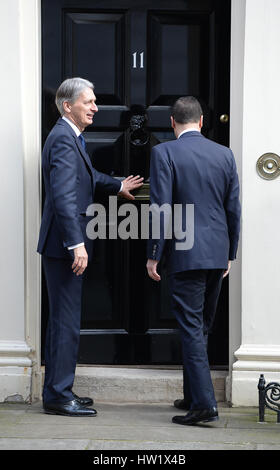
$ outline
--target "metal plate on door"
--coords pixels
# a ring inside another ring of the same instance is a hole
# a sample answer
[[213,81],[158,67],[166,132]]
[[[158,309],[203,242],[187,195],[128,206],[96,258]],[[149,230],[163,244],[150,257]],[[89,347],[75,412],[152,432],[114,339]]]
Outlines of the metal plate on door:
[[269,180],[274,179],[279,176],[280,172],[280,158],[277,154],[271,153],[264,153],[258,160],[256,166],[257,171],[260,176],[265,179]]

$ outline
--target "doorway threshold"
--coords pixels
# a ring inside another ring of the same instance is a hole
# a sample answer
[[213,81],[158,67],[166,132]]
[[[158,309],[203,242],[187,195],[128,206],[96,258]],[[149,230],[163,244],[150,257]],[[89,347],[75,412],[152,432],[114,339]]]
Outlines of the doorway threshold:
[[[173,403],[174,399],[183,398],[182,393],[183,382],[181,366],[135,366],[81,365],[79,364],[76,368],[74,387],[75,393],[80,396],[91,396],[96,402],[131,403]],[[214,387],[217,402],[226,402],[226,378],[228,375],[228,370],[211,370],[211,375]]]

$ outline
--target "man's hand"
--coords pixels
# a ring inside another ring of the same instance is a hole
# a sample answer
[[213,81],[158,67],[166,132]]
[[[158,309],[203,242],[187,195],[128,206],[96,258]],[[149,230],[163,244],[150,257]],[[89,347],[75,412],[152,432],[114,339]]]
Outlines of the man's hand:
[[118,193],[127,199],[133,200],[136,198],[129,192],[132,190],[140,188],[143,184],[143,177],[130,175],[125,179],[122,182],[123,186],[122,191]]
[[156,260],[148,259],[146,266],[147,268],[148,274],[150,278],[156,281],[160,281],[161,279],[160,275],[157,272],[157,267],[158,261]]
[[226,270],[225,271],[223,275],[223,278],[225,278],[229,273],[231,266],[231,262],[229,259],[228,264],[228,269]]
[[74,249],[74,261],[72,265],[73,272],[78,276],[79,275],[83,274],[88,264],[88,255],[84,245],[79,247],[75,248]]

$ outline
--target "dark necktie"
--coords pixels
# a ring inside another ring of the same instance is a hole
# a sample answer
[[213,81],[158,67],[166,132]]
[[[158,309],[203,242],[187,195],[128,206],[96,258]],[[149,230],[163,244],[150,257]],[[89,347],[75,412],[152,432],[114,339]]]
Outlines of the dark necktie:
[[82,134],[81,135],[80,133],[79,138],[84,149],[85,151],[86,149],[86,143],[84,138]]

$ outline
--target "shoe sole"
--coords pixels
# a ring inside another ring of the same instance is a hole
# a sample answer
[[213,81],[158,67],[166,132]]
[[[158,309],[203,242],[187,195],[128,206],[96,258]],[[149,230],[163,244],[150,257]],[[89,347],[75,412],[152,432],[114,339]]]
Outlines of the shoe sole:
[[192,423],[187,423],[172,421],[173,423],[182,425],[186,425],[191,426],[196,425],[200,423],[204,423],[218,421],[219,419],[219,418],[217,415],[216,417],[212,417],[204,420],[200,420]]
[[97,412],[96,414],[88,414],[80,413],[82,414],[76,413],[78,414],[72,414],[60,412],[54,411],[44,410],[45,415],[46,414],[55,415],[59,415],[71,417],[93,417],[97,416]]
[[217,416],[215,417],[213,417],[206,420],[200,421],[198,422],[209,422],[218,421],[219,419],[219,417]]

